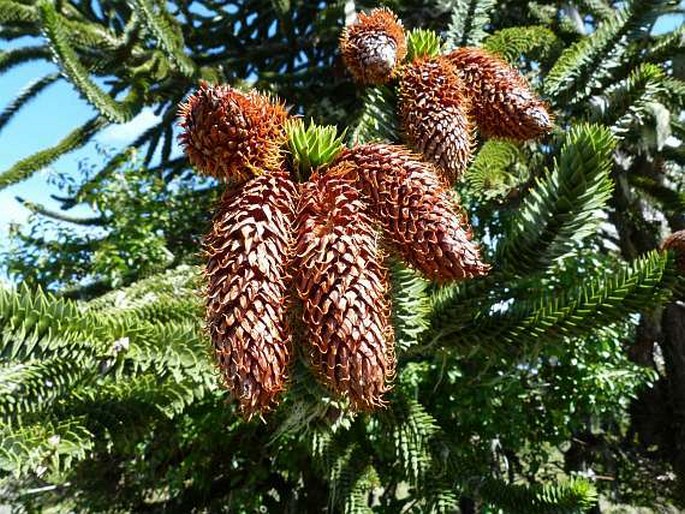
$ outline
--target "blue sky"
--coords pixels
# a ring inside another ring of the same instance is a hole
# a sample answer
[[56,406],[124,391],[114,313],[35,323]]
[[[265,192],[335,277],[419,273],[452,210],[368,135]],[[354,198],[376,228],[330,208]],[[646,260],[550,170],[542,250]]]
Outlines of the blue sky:
[[[68,82],[61,80],[49,87],[0,131],[0,172],[8,169],[12,164],[34,152],[56,144],[65,135],[95,115],[95,111],[80,97]],[[95,152],[95,144],[92,143],[63,157],[41,172],[21,183],[0,191],[0,251],[7,243],[6,233],[10,223],[22,223],[30,213],[14,199],[19,196],[55,209],[59,206],[48,195],[58,193],[57,188],[48,184],[47,177],[56,171],[64,173],[76,172],[79,160],[88,158],[97,163],[101,162]],[[13,68],[9,73],[3,74],[0,83],[0,110],[4,108],[26,85],[45,74],[57,71],[57,67],[51,63],[32,63]],[[155,115],[147,109],[128,124],[109,127],[94,140],[107,147],[122,148],[155,122]],[[667,31],[683,23],[683,15],[662,17],[655,27],[655,32],[659,33]],[[0,40],[0,51],[26,44],[25,40],[9,44]]]
[[[49,87],[16,115],[0,132],[0,171],[5,171],[19,160],[59,142],[67,133],[81,125],[96,114],[95,110],[81,98],[72,86],[65,80],[61,80]],[[128,124],[109,126],[88,145],[63,157],[44,170],[24,182],[0,191],[0,250],[6,242],[6,234],[10,223],[24,222],[30,212],[14,199],[18,196],[56,209],[60,205],[48,196],[59,192],[57,187],[47,183],[48,175],[57,171],[68,173],[77,171],[79,160],[90,159],[97,163],[101,162],[95,151],[95,141],[109,148],[121,148],[132,142],[141,132],[155,123],[156,118],[151,110],[145,110]],[[55,64],[44,62],[35,62],[13,68],[0,79],[0,110],[4,108],[24,87],[36,79],[58,70]],[[0,51],[22,45],[0,42]]]

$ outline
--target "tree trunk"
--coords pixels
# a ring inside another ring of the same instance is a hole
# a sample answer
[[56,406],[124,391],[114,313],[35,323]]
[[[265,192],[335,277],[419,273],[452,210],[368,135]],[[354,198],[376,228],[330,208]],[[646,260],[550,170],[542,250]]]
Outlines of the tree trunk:
[[668,405],[670,412],[670,434],[672,438],[672,445],[671,462],[678,477],[678,497],[685,503],[685,305],[681,302],[668,304],[664,311],[662,321],[663,342],[662,347],[667,375],[666,383],[669,400]]

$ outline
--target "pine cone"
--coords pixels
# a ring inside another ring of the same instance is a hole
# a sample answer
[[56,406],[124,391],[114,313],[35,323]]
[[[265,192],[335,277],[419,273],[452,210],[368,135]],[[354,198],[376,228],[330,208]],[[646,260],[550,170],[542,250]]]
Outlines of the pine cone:
[[207,174],[237,185],[265,172],[279,169],[282,160],[281,149],[286,137],[284,123],[288,116],[282,104],[263,94],[253,91],[244,93],[225,85],[212,86],[203,81],[199,89],[179,107],[180,125],[184,130],[180,139],[191,164]]
[[206,310],[207,326],[220,367],[228,387],[239,402],[243,413],[247,418],[275,407],[277,394],[284,389],[290,357],[290,336],[285,325],[288,281],[286,269],[293,245],[294,211],[297,199],[297,187],[282,170],[263,175],[248,182],[240,189],[226,194],[204,243],[205,252],[208,258],[205,273],[206,281]]
[[298,237],[295,262],[297,291],[303,302],[303,319],[311,337],[311,361],[321,380],[335,393],[349,398],[354,409],[369,410],[384,404],[383,395],[389,388],[388,382],[394,374],[395,367],[393,334],[390,319],[387,272],[382,263],[382,256],[378,246],[378,237],[352,182],[329,175],[323,176],[314,175],[303,188],[298,209]]
[[478,246],[470,240],[471,236],[467,221],[456,209],[450,191],[445,188],[432,166],[419,160],[418,156],[402,147],[379,144],[366,144],[344,151],[337,161],[343,163],[349,163],[355,166],[354,171],[350,176],[354,176],[370,205],[372,214],[382,226],[387,236],[406,263],[414,267],[430,279],[441,281],[470,278],[485,275],[490,268],[480,260]]
[[396,67],[405,57],[407,52],[406,37],[401,23],[393,12],[386,8],[373,9],[369,14],[360,13],[358,21],[344,30],[341,36],[340,45],[343,60],[355,79],[363,84],[382,84],[388,82],[392,77],[393,72]]
[[470,102],[462,82],[452,64],[444,57],[417,61],[403,68],[399,88],[399,114],[403,129],[411,146],[421,152],[426,158],[439,166],[445,173],[445,177],[450,183],[454,183],[466,168],[471,158],[474,142],[473,126],[469,118]]
[[685,230],[675,232],[670,235],[662,242],[662,250],[671,250],[675,253],[676,259],[676,265],[681,273],[685,273]]
[[464,83],[467,91],[471,93],[472,113],[481,132],[485,137],[506,138],[518,140],[528,140],[539,136],[551,130],[553,126],[552,118],[545,105],[531,89],[524,77],[514,68],[498,57],[482,49],[468,47],[456,49],[446,56],[456,68]]

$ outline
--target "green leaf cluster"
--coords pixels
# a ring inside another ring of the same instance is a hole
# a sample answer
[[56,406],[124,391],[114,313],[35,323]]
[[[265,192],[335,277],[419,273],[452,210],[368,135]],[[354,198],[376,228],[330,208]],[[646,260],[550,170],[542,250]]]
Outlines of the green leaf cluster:
[[286,131],[290,153],[294,167],[302,177],[307,177],[315,170],[325,167],[333,161],[343,148],[344,133],[339,137],[335,126],[318,126],[311,120],[306,127],[303,120],[298,118],[288,122]]

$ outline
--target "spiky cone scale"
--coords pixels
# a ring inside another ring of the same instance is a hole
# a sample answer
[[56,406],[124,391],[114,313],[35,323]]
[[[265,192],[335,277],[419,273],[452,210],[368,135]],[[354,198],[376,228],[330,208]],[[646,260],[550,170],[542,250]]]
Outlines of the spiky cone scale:
[[428,278],[440,282],[473,278],[487,274],[489,267],[481,259],[478,245],[471,241],[471,232],[466,218],[454,205],[454,196],[438,176],[434,167],[406,148],[382,144],[367,144],[343,151],[336,162],[354,165],[352,176],[369,203],[372,214],[382,227],[387,238],[403,260]]
[[553,119],[544,102],[534,93],[526,80],[519,71],[497,56],[482,49],[470,47],[456,49],[445,56],[454,66],[471,97],[472,112],[481,133],[486,137],[503,138],[523,141],[538,137],[550,131],[553,127]]
[[254,91],[244,93],[226,85],[213,85],[203,82],[198,90],[189,97],[179,108],[181,132],[180,141],[191,164],[204,173],[237,186],[265,172],[279,169],[283,158],[281,148],[285,141],[285,123],[288,115],[283,105],[267,95]]
[[405,31],[400,21],[393,12],[385,8],[378,8],[366,13],[360,13],[358,20],[343,31],[339,43],[344,63],[356,81],[365,84],[373,84],[377,85],[387,83],[392,79],[394,71],[406,56],[407,52],[407,45]]
[[309,334],[311,363],[321,382],[337,395],[348,398],[352,407],[357,410],[370,410],[384,405],[383,395],[388,391],[395,369],[394,338],[390,319],[389,282],[378,240],[378,235],[355,186],[350,180],[332,175],[315,175],[303,186],[297,213],[298,238],[295,253],[296,287],[302,303],[303,321]]
[[291,282],[287,272],[294,244],[294,228],[297,187],[290,179],[287,173],[279,170],[254,178],[239,189],[225,193],[210,231],[204,241],[204,250],[207,260],[205,271],[206,324],[225,383],[239,403],[243,415],[248,418],[268,411],[277,404],[277,396],[285,387],[291,355],[290,344],[291,338],[286,322],[287,292]]
[[685,230],[681,230],[673,233],[664,239],[662,246],[662,250],[670,250],[674,252],[676,259],[676,265],[679,271],[685,274]]
[[444,56],[428,59],[420,59],[402,68],[400,76],[398,101],[399,115],[403,131],[409,144],[438,166],[444,173],[445,178],[451,183],[455,183],[471,161],[475,141],[473,125],[469,117],[470,101],[464,85],[451,63]]

